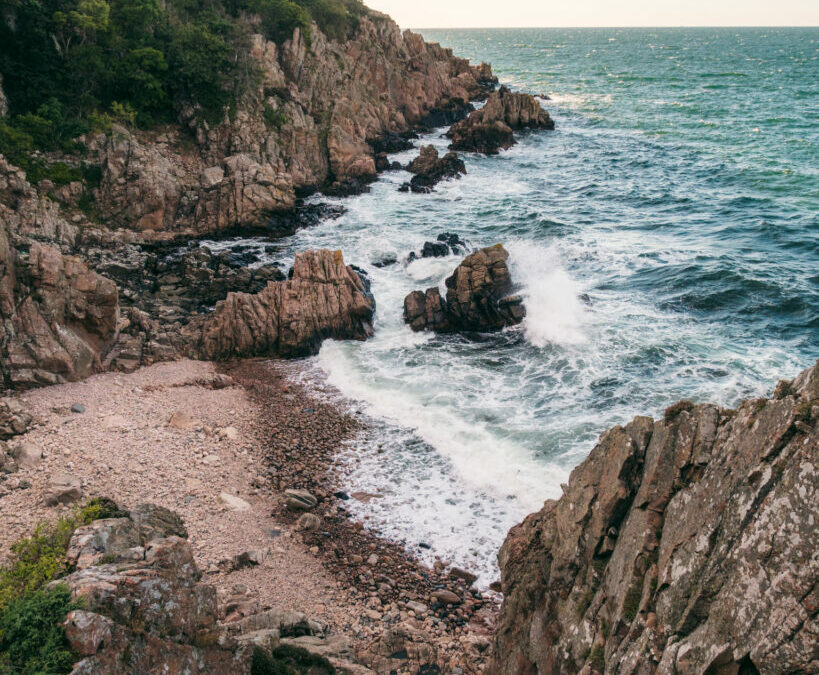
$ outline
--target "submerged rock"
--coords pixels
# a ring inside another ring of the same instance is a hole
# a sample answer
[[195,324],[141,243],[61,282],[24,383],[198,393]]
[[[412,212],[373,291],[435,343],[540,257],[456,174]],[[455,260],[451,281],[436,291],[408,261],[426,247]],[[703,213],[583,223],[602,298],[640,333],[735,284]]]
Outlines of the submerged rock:
[[376,304],[368,289],[368,283],[351,267],[345,265],[340,251],[319,250],[297,253],[291,279],[269,284],[258,294],[230,293],[204,321],[200,353],[207,359],[271,355],[296,356],[316,354],[322,342],[326,338],[364,340],[372,335],[372,320]]
[[468,118],[453,125],[446,134],[452,139],[451,148],[457,150],[495,154],[501,149],[507,149],[516,143],[513,131],[526,128],[537,129],[554,129],[554,123],[549,114],[532,95],[519,92],[514,92],[505,87],[502,87],[488,98],[484,107],[471,113]]
[[446,299],[442,298],[437,287],[428,288],[425,292],[415,290],[404,299],[404,319],[414,331],[429,330],[440,332],[477,331],[492,331],[520,323],[525,315],[525,309],[519,296],[510,295],[512,288],[511,278],[506,262],[509,255],[502,245],[497,244],[468,255],[445,282],[447,288]]
[[685,401],[669,408],[661,421],[643,417],[605,432],[587,459],[573,471],[560,499],[552,501],[511,530],[499,554],[504,600],[496,637],[492,675],[543,673],[595,673],[687,675],[804,673],[816,671],[817,591],[816,523],[819,518],[819,363],[790,382],[781,382],[772,398],[743,401],[734,411]]

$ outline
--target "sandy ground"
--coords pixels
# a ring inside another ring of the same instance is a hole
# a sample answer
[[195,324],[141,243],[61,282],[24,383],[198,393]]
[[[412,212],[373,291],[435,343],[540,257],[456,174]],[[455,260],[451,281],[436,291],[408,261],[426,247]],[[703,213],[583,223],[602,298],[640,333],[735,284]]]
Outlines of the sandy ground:
[[[38,521],[55,519],[70,507],[46,507],[41,496],[51,476],[61,471],[82,479],[84,498],[107,496],[127,507],[144,502],[154,502],[178,512],[185,521],[200,569],[211,572],[205,577],[226,595],[235,584],[244,584],[264,607],[273,606],[298,610],[336,626],[350,625],[350,596],[325,571],[320,561],[291,533],[291,529],[271,517],[276,496],[259,489],[262,448],[253,431],[260,412],[239,385],[214,390],[211,383],[218,375],[214,364],[185,360],[146,367],[132,374],[106,373],[84,381],[30,391],[20,399],[40,423],[21,438],[42,448],[46,456],[37,467],[19,470],[12,478],[30,481],[31,488],[12,490],[0,500],[0,559],[8,555],[10,543],[30,533]],[[265,556],[262,566],[226,574],[215,573],[217,562],[247,550],[262,550]],[[246,511],[233,511],[219,498],[222,492],[243,498],[251,507]],[[81,414],[69,412],[73,404],[81,404],[86,410]],[[177,412],[177,427],[168,423]]]

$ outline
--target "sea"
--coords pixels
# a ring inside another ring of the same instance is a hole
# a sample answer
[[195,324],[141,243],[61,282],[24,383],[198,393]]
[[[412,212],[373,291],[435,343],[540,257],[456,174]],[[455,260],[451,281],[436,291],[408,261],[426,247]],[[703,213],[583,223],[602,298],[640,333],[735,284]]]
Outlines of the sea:
[[[502,85],[549,97],[541,102],[555,120],[556,130],[520,133],[518,145],[496,156],[463,155],[468,174],[421,195],[397,191],[411,177],[404,171],[383,173],[367,194],[346,199],[313,198],[342,204],[347,212],[281,241],[263,260],[290,263],[296,251],[319,247],[343,250],[345,261],[367,270],[377,304],[374,337],[366,342],[329,342],[299,370],[299,378],[369,422],[366,429],[341,451],[336,468],[339,490],[374,496],[345,503],[371,529],[406,546],[412,554],[431,564],[435,558],[475,572],[483,588],[498,577],[496,557],[508,529],[561,493],[561,486],[606,429],[641,415],[661,416],[666,407],[683,398],[733,407],[741,399],[769,394],[779,378],[795,376],[819,357],[819,28],[561,29],[421,30],[425,40],[438,42],[473,62],[490,61]],[[443,232],[456,233],[476,248],[501,242],[510,253],[510,269],[529,313],[522,325],[494,334],[461,336],[412,333],[402,320],[403,299],[410,291],[442,284],[463,256],[406,261],[408,254]],[[416,140],[446,150],[444,128]],[[415,149],[391,157],[405,164],[418,153]],[[399,262],[381,269],[373,264],[391,255]]]

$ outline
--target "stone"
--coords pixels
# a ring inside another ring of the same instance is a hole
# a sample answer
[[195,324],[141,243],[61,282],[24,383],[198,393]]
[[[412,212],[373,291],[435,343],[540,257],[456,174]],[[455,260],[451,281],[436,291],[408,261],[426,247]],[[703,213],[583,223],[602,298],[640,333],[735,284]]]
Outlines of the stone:
[[302,356],[316,353],[325,338],[363,340],[372,335],[372,325],[375,303],[365,279],[350,267],[345,265],[340,251],[319,250],[297,253],[291,280],[271,283],[258,294],[232,293],[223,301],[219,303],[203,325],[200,351],[203,357],[213,359],[256,356]]
[[443,604],[459,604],[462,602],[462,598],[455,593],[446,589],[441,589],[432,592],[431,596],[434,601]]
[[81,404],[77,403],[74,403],[70,408],[71,412],[78,414],[81,414],[85,412],[85,406]]
[[437,183],[446,178],[460,178],[461,174],[466,174],[466,169],[464,163],[453,151],[440,158],[435,146],[429,145],[421,148],[419,156],[409,164],[408,169],[414,175],[410,182],[410,188],[411,192],[427,193],[431,191]]
[[201,423],[187,414],[186,413],[177,411],[171,415],[167,423],[170,428],[181,431],[188,431],[193,430],[202,425]]
[[44,495],[44,501],[47,506],[54,506],[62,504],[69,504],[79,501],[82,497],[82,488],[80,479],[67,473],[57,473],[52,477],[47,486]]
[[815,595],[816,569],[815,524],[819,516],[819,414],[814,413],[819,395],[819,362],[778,390],[774,398],[743,401],[733,410],[684,401],[669,407],[661,420],[641,417],[603,433],[586,460],[574,469],[560,499],[550,501],[511,530],[499,554],[504,599],[498,623],[489,675],[543,672],[616,672],[624,675],[810,672],[815,669],[817,624]]
[[188,534],[182,519],[178,514],[164,507],[154,504],[147,503],[141,504],[130,510],[128,516],[138,527],[140,535],[140,542],[143,546],[153,539],[161,539],[173,536],[187,540]]
[[303,513],[296,522],[296,529],[300,531],[317,531],[321,526],[321,518],[315,514],[309,513]]
[[317,501],[316,497],[306,490],[302,489],[288,489],[284,491],[285,499],[285,503],[288,509],[296,511],[309,510],[313,508],[317,505]]
[[249,511],[251,509],[251,505],[243,499],[237,496],[222,491],[219,495],[220,500],[225,504],[229,510],[239,512]]
[[10,397],[0,398],[0,441],[9,439],[17,435],[25,433],[30,427],[33,421],[32,416],[26,412],[21,403],[15,399]]
[[492,331],[521,323],[526,314],[520,296],[509,295],[512,288],[511,276],[506,261],[509,255],[500,243],[468,255],[445,282],[447,288],[446,299],[442,298],[438,287],[432,287],[424,291],[413,291],[404,299],[404,320],[415,331],[430,330],[445,333],[461,331]]
[[42,448],[30,442],[23,441],[16,445],[12,450],[12,454],[19,468],[30,468],[39,464],[43,459],[43,453]]
[[17,472],[19,468],[6,443],[0,440],[0,474],[9,474]]
[[449,571],[450,575],[455,578],[463,580],[467,586],[472,586],[478,579],[477,575],[471,573],[467,571],[457,567],[451,567]]
[[490,95],[484,107],[471,113],[465,120],[453,124],[446,135],[452,140],[450,148],[458,150],[488,154],[497,154],[500,149],[508,149],[516,142],[513,131],[526,128],[533,129],[554,129],[554,123],[548,113],[532,95],[519,92],[513,92],[504,86]]
[[407,609],[413,611],[418,616],[423,616],[427,614],[429,610],[427,606],[423,603],[411,600],[406,602]]
[[104,562],[116,562],[126,560],[143,560],[145,552],[138,526],[129,517],[98,520],[77,529],[72,536],[66,556],[66,560],[70,567],[76,569],[82,569]]

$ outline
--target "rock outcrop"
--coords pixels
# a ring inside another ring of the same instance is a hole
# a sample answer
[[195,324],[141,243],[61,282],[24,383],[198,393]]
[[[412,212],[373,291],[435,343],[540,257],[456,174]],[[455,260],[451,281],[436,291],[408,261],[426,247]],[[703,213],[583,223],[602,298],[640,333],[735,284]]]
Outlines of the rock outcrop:
[[0,441],[6,440],[14,436],[25,433],[29,428],[33,421],[32,416],[28,413],[20,402],[10,397],[0,398]]
[[504,600],[490,674],[589,673],[702,675],[808,673],[819,668],[816,523],[819,518],[819,364],[791,381],[780,382],[771,398],[744,401],[734,410],[683,401],[668,409],[661,421],[643,417],[605,432],[586,460],[573,471],[561,497],[513,528],[499,554]]
[[484,107],[471,113],[466,119],[453,125],[446,134],[452,139],[451,148],[457,150],[495,154],[501,149],[507,149],[516,143],[513,131],[527,128],[532,129],[554,129],[554,123],[549,114],[532,95],[519,92],[513,92],[504,86],[488,97]]
[[78,257],[64,254],[60,249],[71,247],[76,236],[75,229],[62,218],[55,203],[38,195],[26,180],[24,173],[9,165],[0,156],[0,372],[3,387],[23,388],[81,379],[101,369],[101,355],[116,335],[119,312],[117,287],[112,281],[94,272]]
[[345,265],[340,251],[319,250],[297,253],[290,280],[270,284],[258,294],[230,293],[204,321],[200,351],[202,356],[209,359],[249,356],[301,356],[317,353],[323,339],[365,339],[371,335],[375,303],[364,278],[350,266]]
[[[182,120],[182,127],[158,134],[135,132],[115,125],[110,133],[88,139],[90,161],[101,166],[101,182],[95,193],[100,214],[108,225],[140,231],[147,237],[157,232],[196,233],[263,224],[270,213],[293,208],[297,192],[323,187],[337,195],[362,190],[376,173],[376,154],[392,144],[383,142],[428,122],[450,123],[463,117],[471,107],[468,100],[486,96],[496,81],[487,65],[476,67],[409,31],[402,32],[390,18],[372,11],[361,19],[353,38],[343,43],[331,41],[313,24],[309,46],[298,28],[290,40],[278,45],[254,34],[250,50],[262,69],[258,92],[234,117],[212,128],[192,118]],[[277,124],[266,121],[265,111],[274,110]]]
[[466,169],[463,161],[452,151],[441,157],[433,145],[421,147],[420,155],[409,164],[408,169],[411,173],[415,174],[409,183],[402,186],[401,190],[410,190],[417,193],[430,193],[437,183],[446,178],[460,178],[461,174],[466,174]]
[[525,309],[519,296],[510,295],[512,288],[512,281],[506,261],[509,255],[502,245],[497,244],[468,255],[445,282],[447,288],[446,299],[442,298],[437,287],[428,288],[425,292],[413,291],[404,299],[404,319],[414,331],[430,330],[443,333],[463,331],[492,331],[520,323],[525,315]]

